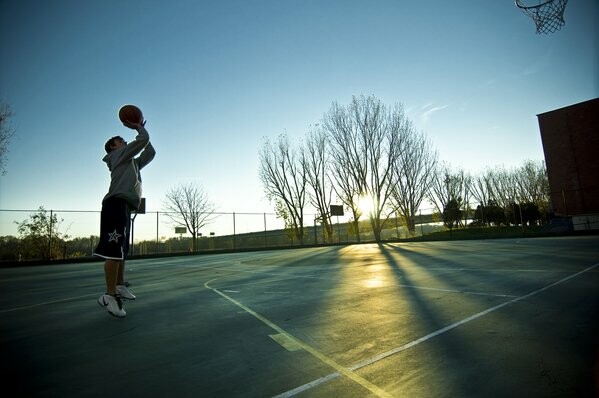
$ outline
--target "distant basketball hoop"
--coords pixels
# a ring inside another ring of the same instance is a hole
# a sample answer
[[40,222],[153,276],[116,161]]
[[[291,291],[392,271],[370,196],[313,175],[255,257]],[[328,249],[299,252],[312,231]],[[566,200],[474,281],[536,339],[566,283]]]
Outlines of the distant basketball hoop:
[[552,33],[560,29],[565,23],[563,16],[566,4],[567,4],[568,0],[541,0],[535,5],[528,5],[520,0],[515,0],[515,4],[527,15],[533,19],[538,34],[543,33],[545,34]]
[[330,205],[330,215],[333,216],[343,216],[344,214],[343,206],[341,205]]
[[132,211],[133,216],[131,220],[130,235],[130,248],[131,254],[134,254],[134,223],[136,218],[138,214],[145,214],[146,212],[146,198],[141,198],[140,204],[138,208]]
[[135,211],[134,209],[133,213],[138,214],[145,214],[146,212],[146,198],[141,198],[141,201],[139,206]]

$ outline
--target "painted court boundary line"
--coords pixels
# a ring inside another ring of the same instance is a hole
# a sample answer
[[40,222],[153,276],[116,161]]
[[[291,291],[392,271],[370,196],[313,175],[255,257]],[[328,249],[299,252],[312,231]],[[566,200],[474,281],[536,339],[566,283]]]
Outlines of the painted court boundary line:
[[[459,321],[396,348],[359,362],[347,368],[349,370],[353,372],[415,346],[419,344],[460,326],[504,307],[526,299],[567,281],[593,269],[599,267],[599,262],[583,270],[522,296],[520,296],[463,319]],[[291,397],[322,384],[326,383],[342,375],[337,371],[293,389],[275,396],[274,398],[282,398]]]
[[377,386],[353,372],[349,369],[339,364],[329,357],[309,345],[298,339],[280,327],[261,315],[252,310],[238,301],[216,289],[209,286],[209,283],[220,278],[217,278],[205,283],[204,286],[218,294],[242,309],[282,335],[293,343],[312,355],[322,362],[337,370],[337,374],[342,374],[363,387],[367,389],[379,397],[392,398],[392,396]]

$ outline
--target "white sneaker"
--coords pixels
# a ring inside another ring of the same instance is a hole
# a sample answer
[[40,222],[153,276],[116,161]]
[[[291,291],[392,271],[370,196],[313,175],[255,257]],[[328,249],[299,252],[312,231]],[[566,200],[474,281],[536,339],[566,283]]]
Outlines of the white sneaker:
[[108,294],[104,294],[98,298],[98,304],[104,308],[112,315],[116,317],[122,318],[126,316],[126,313],[122,306],[121,302],[120,297],[112,296]]
[[116,286],[117,294],[121,296],[121,298],[128,300],[135,300],[136,296],[131,293],[126,286],[127,285],[118,285]]

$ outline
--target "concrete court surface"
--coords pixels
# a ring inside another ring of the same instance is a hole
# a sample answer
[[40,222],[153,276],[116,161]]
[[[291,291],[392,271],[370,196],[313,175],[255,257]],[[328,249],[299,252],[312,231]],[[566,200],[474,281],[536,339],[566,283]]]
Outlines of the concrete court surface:
[[0,269],[0,334],[3,390],[15,389],[15,397],[508,397],[596,397],[599,349],[599,236],[580,237],[374,244],[129,260],[126,275],[138,300],[126,303],[127,318],[115,319],[95,302],[104,289],[101,262]]

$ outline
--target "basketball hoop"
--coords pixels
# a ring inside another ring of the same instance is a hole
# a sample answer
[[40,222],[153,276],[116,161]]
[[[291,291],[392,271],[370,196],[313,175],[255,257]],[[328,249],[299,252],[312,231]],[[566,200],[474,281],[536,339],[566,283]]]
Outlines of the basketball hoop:
[[565,7],[568,1],[569,0],[540,0],[538,5],[526,5],[520,0],[515,0],[515,4],[526,14],[534,20],[536,27],[536,31],[538,34],[543,33],[547,34],[552,33],[560,29],[565,23],[563,16]]

